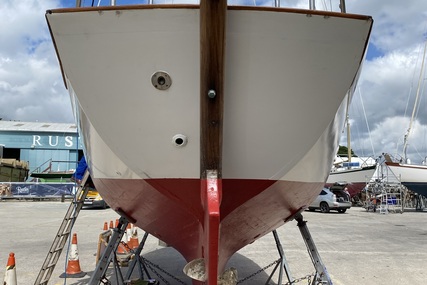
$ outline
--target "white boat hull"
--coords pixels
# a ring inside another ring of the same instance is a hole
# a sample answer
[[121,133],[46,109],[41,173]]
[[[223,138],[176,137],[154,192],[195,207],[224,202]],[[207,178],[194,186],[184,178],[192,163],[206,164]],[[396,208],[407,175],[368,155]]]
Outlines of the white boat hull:
[[415,192],[426,197],[427,197],[427,166],[421,165],[415,165],[399,163],[391,162],[385,162],[387,166],[392,172],[395,177],[405,186],[410,190]]
[[[70,92],[78,96],[77,112],[79,121],[82,113],[87,114],[90,123],[102,139],[133,173],[117,171],[113,165],[88,159],[89,163],[99,164],[91,168],[95,177],[122,178],[166,178],[171,177],[190,178],[199,177],[200,148],[199,143],[199,63],[198,50],[199,46],[198,9],[143,9],[124,11],[118,17],[114,11],[105,11],[94,20],[92,12],[47,14]],[[228,14],[226,66],[223,154],[223,178],[248,178],[281,179],[296,165],[317,142],[331,123],[356,78],[363,55],[370,22],[336,17],[313,16],[308,18],[305,14],[262,11],[229,10]],[[304,177],[288,177],[294,180],[325,181],[338,136],[337,129],[332,128],[331,137],[327,137],[315,158],[304,170]],[[158,91],[150,82],[151,77],[158,69],[168,72],[174,82],[168,91]],[[184,134],[189,140],[185,147],[177,148],[172,141],[176,134]],[[86,134],[88,126],[81,126],[86,147],[90,148],[92,138]],[[336,122],[336,128],[341,127],[341,122]],[[91,148],[88,155],[97,150]]]
[[370,166],[354,169],[349,169],[343,170],[331,171],[326,183],[328,187],[336,183],[346,183],[348,192],[349,192],[351,197],[356,195],[362,191],[365,186],[369,183],[376,170],[376,165],[372,165],[374,166]]
[[[229,257],[239,249],[280,226],[309,205],[324,185],[337,148],[348,96],[352,96],[364,55],[372,23],[369,17],[302,10],[229,7],[227,13],[225,60],[224,104],[220,187],[220,223],[214,232],[206,232],[206,210],[200,188],[207,181],[200,176],[200,95],[200,39],[198,6],[139,6],[135,8],[48,10],[47,17],[67,86],[72,98],[92,178],[99,192],[111,207],[135,221],[138,226],[178,249],[188,261],[206,256],[218,256],[218,264],[210,264],[210,269],[222,271]],[[173,81],[167,90],[156,90],[151,81],[152,75],[160,71],[168,74]],[[213,244],[204,237],[212,239],[218,246],[218,252],[206,253],[206,246]],[[180,138],[184,143],[178,147],[176,138]]]

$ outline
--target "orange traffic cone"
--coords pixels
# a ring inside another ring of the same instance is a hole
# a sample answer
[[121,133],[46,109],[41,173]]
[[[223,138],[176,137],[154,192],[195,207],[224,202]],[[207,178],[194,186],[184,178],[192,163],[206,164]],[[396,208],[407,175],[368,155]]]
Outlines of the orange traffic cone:
[[[98,240],[98,244],[96,258],[96,264],[98,264],[99,260],[104,252],[108,244],[110,237],[110,236],[106,234],[110,232],[108,231],[112,231],[112,228],[109,229],[108,225],[108,221],[104,223],[103,231],[99,236]],[[112,227],[113,223],[113,221],[110,222],[110,227]]]
[[130,223],[129,222],[126,228],[126,236],[127,238],[126,243],[128,243],[132,234],[132,224]]
[[17,285],[17,280],[15,262],[15,258],[14,253],[10,253],[9,256],[7,264],[6,269],[4,280],[4,285]]
[[77,234],[75,233],[74,232],[73,236],[67,265],[66,272],[60,275],[60,278],[78,278],[82,277],[86,275],[86,273],[81,270],[79,262],[77,243]]
[[128,240],[127,236],[127,232],[124,232],[123,236],[122,237],[121,241],[118,246],[116,254],[127,254],[129,253],[129,249],[127,240]]
[[116,253],[117,260],[118,260],[121,266],[128,266],[128,262],[131,256],[130,247],[129,249],[128,242],[128,230],[126,229],[123,234],[122,238],[117,248]]
[[132,227],[130,238],[128,244],[128,245],[131,249],[135,249],[138,248],[139,244],[137,229],[133,224]]

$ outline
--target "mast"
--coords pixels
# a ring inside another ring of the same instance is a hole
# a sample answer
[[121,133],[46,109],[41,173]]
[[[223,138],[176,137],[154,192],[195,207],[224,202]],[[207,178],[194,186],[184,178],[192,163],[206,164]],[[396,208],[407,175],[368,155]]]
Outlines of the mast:
[[350,169],[351,169],[351,157],[352,159],[351,150],[351,135],[350,130],[349,113],[350,97],[349,95],[347,99],[346,114],[346,119],[347,125],[346,123],[347,129],[347,147],[348,151],[347,152],[348,164],[347,168]]
[[404,144],[403,149],[405,161],[405,164],[407,161],[407,153],[408,139],[412,126],[417,108],[418,104],[421,86],[422,79],[424,71],[424,66],[426,53],[427,45],[427,39],[424,46],[423,56],[420,73],[418,83],[415,101],[409,126],[406,133],[404,137]]

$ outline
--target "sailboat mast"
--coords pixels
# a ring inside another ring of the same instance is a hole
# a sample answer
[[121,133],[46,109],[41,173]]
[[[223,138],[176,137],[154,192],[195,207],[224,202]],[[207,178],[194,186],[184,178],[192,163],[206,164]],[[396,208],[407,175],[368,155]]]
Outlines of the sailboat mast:
[[427,42],[426,40],[424,47],[423,55],[420,73],[418,83],[416,96],[413,109],[411,118],[409,126],[407,131],[404,137],[404,143],[403,150],[405,161],[406,163],[407,161],[407,154],[408,138],[411,130],[415,115],[418,104],[421,86],[422,78],[423,78],[425,59],[427,46]]
[[347,135],[347,152],[348,164],[347,168],[350,169],[351,167],[351,160],[352,156],[351,151],[351,138],[350,127],[349,116],[349,112],[350,98],[349,96],[347,100],[346,113],[346,117]]

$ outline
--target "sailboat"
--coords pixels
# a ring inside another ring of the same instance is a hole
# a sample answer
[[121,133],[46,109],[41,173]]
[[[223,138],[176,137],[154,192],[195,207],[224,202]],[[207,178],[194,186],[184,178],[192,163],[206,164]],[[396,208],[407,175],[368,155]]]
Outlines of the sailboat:
[[215,285],[224,271],[228,260],[235,252],[281,226],[306,209],[325,184],[344,123],[346,102],[353,94],[364,58],[373,22],[371,16],[347,14],[342,0],[340,12],[314,10],[313,0],[308,8],[229,6],[224,0],[214,1],[202,0],[199,5],[182,4],[81,7],[47,10],[46,18],[55,47],[66,87],[70,94],[91,177],[97,189],[110,207],[145,231],[178,250],[190,264],[202,264],[205,272],[193,281]]
[[427,42],[426,40],[424,47],[423,55],[417,89],[414,105],[411,117],[409,126],[405,135],[404,136],[404,143],[403,147],[404,161],[393,161],[387,153],[385,156],[385,163],[392,172],[400,181],[400,182],[410,190],[423,196],[427,197],[427,165],[418,165],[410,164],[407,155],[407,151],[409,136],[412,130],[412,127],[418,107],[420,99],[421,84],[423,80],[424,71],[425,67],[425,62],[427,46]]
[[338,159],[335,160],[325,186],[330,187],[335,185],[342,188],[345,187],[349,193],[351,198],[358,195],[365,187],[376,171],[377,165],[375,161],[372,164],[372,159],[367,159],[362,161],[352,162],[351,137],[349,115],[349,107],[351,102],[347,102],[346,117],[347,148],[347,160],[338,161]]

